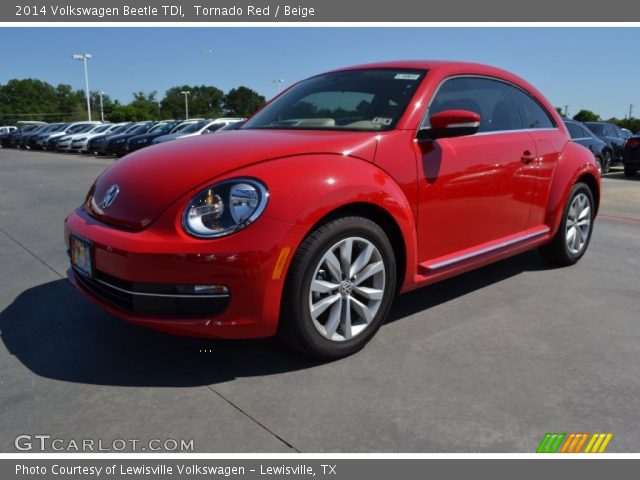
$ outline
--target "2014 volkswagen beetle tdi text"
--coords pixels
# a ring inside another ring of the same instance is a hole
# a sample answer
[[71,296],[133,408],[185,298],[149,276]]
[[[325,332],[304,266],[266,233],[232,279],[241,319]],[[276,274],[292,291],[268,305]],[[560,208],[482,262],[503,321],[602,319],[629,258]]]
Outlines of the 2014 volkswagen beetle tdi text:
[[316,357],[336,358],[358,351],[375,334],[388,313],[395,295],[536,247],[550,261],[564,266],[577,262],[587,250],[599,201],[600,179],[592,152],[573,142],[556,110],[535,88],[513,74],[488,66],[453,62],[412,61],[366,65],[334,71],[304,80],[282,93],[237,130],[172,142],[133,153],[106,170],[91,187],[84,204],[66,219],[65,237],[71,257],[70,281],[107,311],[130,321],[175,334],[225,338],[265,337],[277,334],[299,350]]

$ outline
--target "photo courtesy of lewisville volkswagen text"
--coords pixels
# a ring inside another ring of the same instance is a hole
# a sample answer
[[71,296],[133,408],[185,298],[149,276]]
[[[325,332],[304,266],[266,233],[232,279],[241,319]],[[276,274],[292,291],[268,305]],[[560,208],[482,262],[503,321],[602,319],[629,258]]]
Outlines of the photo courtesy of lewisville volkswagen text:
[[639,6],[623,0],[612,0],[611,10],[593,19],[542,0],[534,13],[497,0],[467,6],[360,3],[358,11],[333,1],[177,2],[110,1],[101,3],[71,1],[0,7],[0,44],[6,46],[0,68],[0,478],[238,477],[413,477],[426,471],[454,477],[480,472],[509,479],[526,469],[537,476],[598,476],[633,465],[640,449],[637,415],[640,392],[637,305],[640,264],[640,67],[632,58],[640,37]]

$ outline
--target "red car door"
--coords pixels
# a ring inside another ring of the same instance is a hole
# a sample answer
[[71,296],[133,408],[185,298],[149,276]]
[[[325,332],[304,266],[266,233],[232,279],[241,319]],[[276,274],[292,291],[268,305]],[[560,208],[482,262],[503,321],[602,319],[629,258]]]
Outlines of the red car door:
[[441,85],[431,103],[426,117],[445,110],[461,109],[476,112],[482,117],[478,134],[421,143],[418,164],[418,256],[420,264],[434,270],[460,257],[473,256],[474,250],[482,250],[506,238],[522,234],[527,227],[537,177],[532,171],[536,156],[535,143],[529,132],[522,128],[521,118],[513,91],[515,87],[503,82],[488,78],[464,76],[448,79]]

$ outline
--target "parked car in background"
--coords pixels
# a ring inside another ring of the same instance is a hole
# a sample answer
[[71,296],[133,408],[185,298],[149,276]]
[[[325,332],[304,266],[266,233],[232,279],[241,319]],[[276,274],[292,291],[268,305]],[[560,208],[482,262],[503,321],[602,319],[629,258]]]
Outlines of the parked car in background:
[[127,140],[134,136],[143,134],[149,131],[157,122],[148,121],[146,122],[139,122],[134,127],[129,129],[127,132],[110,137],[105,146],[105,153],[108,155],[123,156],[128,152],[127,147]]
[[85,133],[81,133],[73,135],[70,146],[70,151],[75,152],[87,152],[87,146],[90,139],[96,136],[108,133],[109,131],[113,131],[113,129],[117,126],[113,124],[102,124]]
[[41,150],[43,147],[43,140],[49,136],[65,130],[69,124],[67,123],[54,123],[51,128],[47,129],[41,133],[35,135],[31,135],[29,139],[28,144],[29,149],[36,150]]
[[98,121],[80,121],[74,122],[68,124],[61,129],[38,140],[42,149],[51,151],[55,151],[57,146],[57,142],[63,137],[84,131],[87,127],[91,128],[102,123]]
[[222,132],[224,131],[237,130],[241,128],[245,121],[245,120],[242,121],[230,123],[222,127],[215,132],[216,133]]
[[[495,67],[455,62],[404,61],[352,67],[315,76],[294,84],[233,133],[204,135],[158,145],[132,153],[103,172],[90,187],[84,201],[65,220],[65,243],[70,256],[69,279],[82,293],[109,312],[131,322],[175,334],[219,338],[245,338],[279,336],[291,346],[315,358],[337,359],[362,349],[384,322],[397,295],[535,248],[552,264],[567,266],[577,263],[587,251],[600,199],[601,178],[593,154],[573,141],[553,105],[525,80]],[[530,288],[523,287],[523,295],[532,295]]]
[[564,122],[573,141],[586,147],[593,153],[598,163],[598,167],[601,174],[609,173],[612,155],[610,147],[602,140],[592,132],[582,123],[572,120],[565,119]]
[[622,160],[624,148],[627,138],[627,137],[620,127],[611,123],[605,122],[583,122],[587,127],[610,147],[612,154],[612,158],[611,165],[619,164]]
[[625,136],[626,139],[628,139],[632,137],[633,135],[633,133],[629,130],[625,128],[621,128],[622,131]]
[[58,138],[56,142],[55,149],[57,151],[71,151],[71,142],[80,135],[88,133],[100,127],[100,125],[96,125],[88,124],[75,129],[72,133],[68,133]]
[[2,147],[7,148],[17,148],[20,142],[22,135],[32,131],[35,129],[40,127],[44,122],[31,123],[19,122],[17,129],[9,133],[2,136],[3,137],[1,141]]
[[8,133],[10,133],[16,130],[18,128],[15,126],[8,126],[4,125],[6,126],[0,126],[0,135]]
[[20,142],[20,148],[28,148],[30,149],[36,147],[36,142],[39,136],[48,134],[55,131],[65,124],[62,123],[51,123],[53,124],[48,124],[35,129],[28,133],[23,135]]
[[640,133],[628,139],[625,146],[623,157],[624,174],[629,177],[634,177],[640,169]]
[[177,132],[166,135],[157,138],[152,142],[155,144],[162,143],[168,141],[211,133],[212,133],[225,126],[231,124],[241,122],[246,119],[240,118],[219,118],[214,120],[208,119],[201,120],[194,122]]
[[49,128],[49,124],[42,124],[40,125],[36,125],[31,129],[27,131],[23,131],[19,136],[15,137],[16,138],[15,142],[15,146],[22,149],[26,149],[27,147],[26,141],[33,135],[45,131]]
[[134,128],[134,124],[131,122],[125,122],[116,125],[112,130],[102,134],[97,135],[89,140],[87,144],[87,152],[102,155],[106,154],[106,146],[108,139],[116,135],[124,133],[129,129]]
[[[152,144],[157,144],[162,143],[193,134],[203,129],[208,124],[213,120],[210,119],[190,119],[181,123],[175,132],[156,137],[152,142]],[[199,133],[194,134],[200,135]]]
[[169,121],[163,121],[155,125],[146,133],[130,137],[127,141],[127,150],[129,153],[140,149],[150,145],[155,138],[178,131],[183,122],[176,120]]

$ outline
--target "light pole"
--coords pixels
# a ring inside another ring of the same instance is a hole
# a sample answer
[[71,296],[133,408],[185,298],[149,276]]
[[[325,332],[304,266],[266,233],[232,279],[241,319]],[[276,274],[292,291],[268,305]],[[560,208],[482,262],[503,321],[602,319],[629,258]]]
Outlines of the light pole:
[[181,91],[180,93],[184,95],[185,97],[185,119],[186,121],[189,117],[188,104],[188,95],[192,92],[188,91]]
[[71,58],[81,61],[83,61],[84,65],[85,83],[85,88],[87,107],[88,116],[88,120],[91,121],[91,112],[90,101],[89,86],[88,75],[87,60],[93,57],[88,52],[84,54],[73,54]]
[[281,85],[284,81],[284,79],[275,79],[271,82],[275,84],[276,90],[276,94],[277,96],[280,92],[280,87]]
[[103,96],[104,92],[100,90],[99,94],[100,104],[100,108],[101,122],[105,123],[104,122],[104,118],[103,105]]

